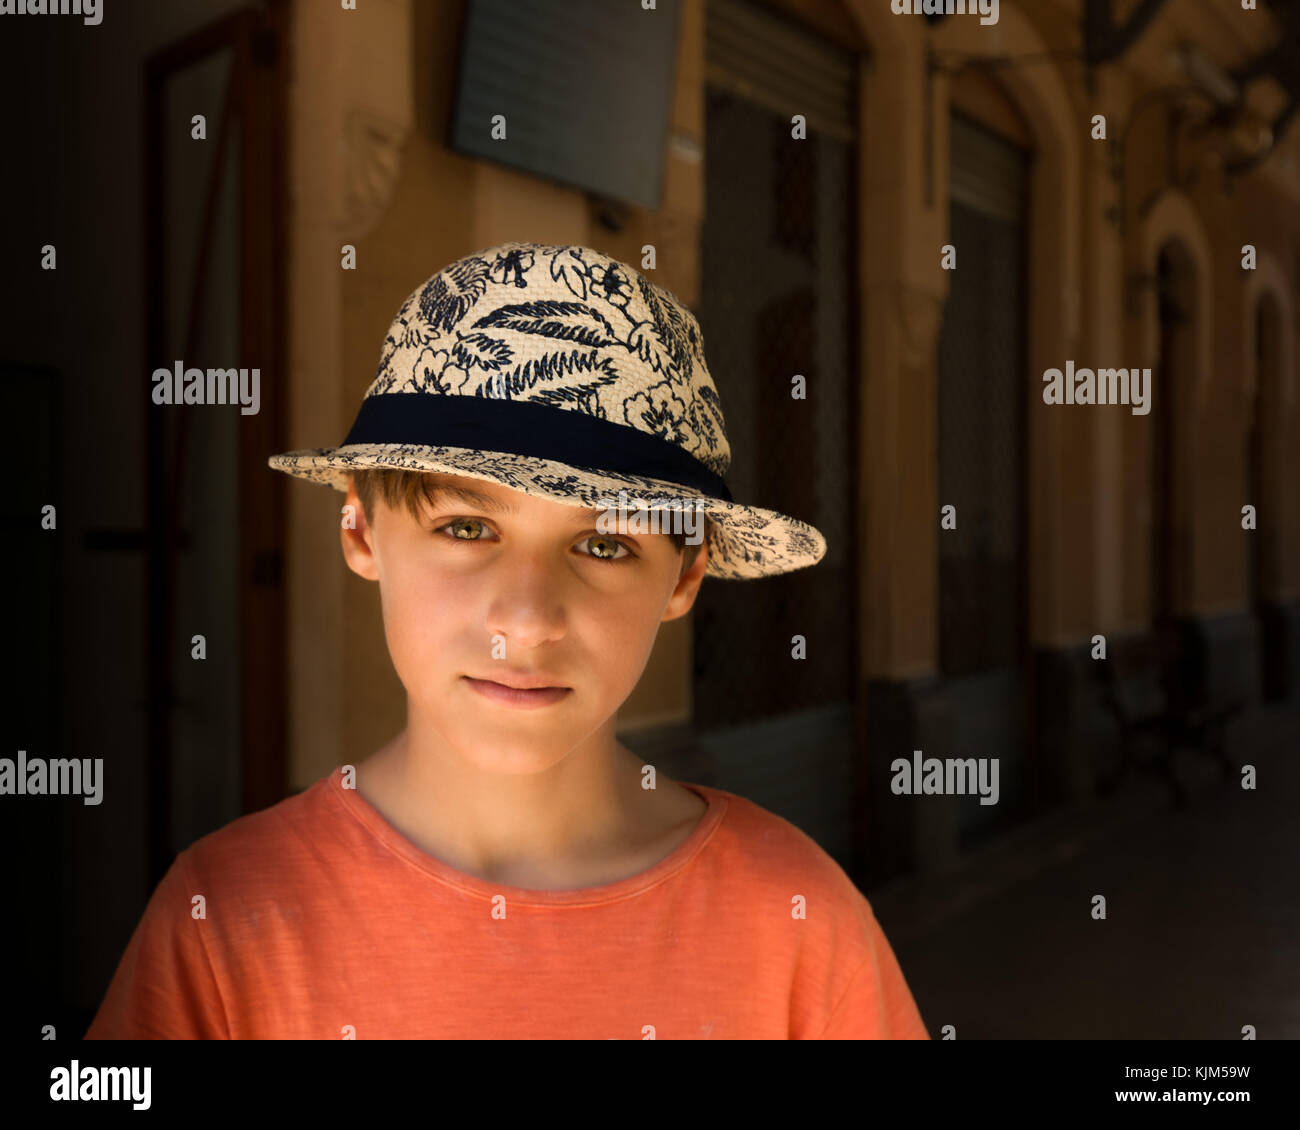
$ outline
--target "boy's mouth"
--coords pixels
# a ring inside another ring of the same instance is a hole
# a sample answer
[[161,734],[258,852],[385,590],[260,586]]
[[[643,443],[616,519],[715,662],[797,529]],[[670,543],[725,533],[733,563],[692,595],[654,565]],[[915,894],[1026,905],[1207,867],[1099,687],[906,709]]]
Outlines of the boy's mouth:
[[488,681],[513,689],[525,690],[540,689],[568,689],[553,678],[544,674],[533,674],[521,671],[503,670],[501,679],[493,678],[478,678],[470,676],[464,676],[468,678],[476,678],[476,681]]
[[560,701],[571,693],[571,688],[562,686],[544,685],[529,687],[513,686],[493,680],[479,679],[466,675],[462,677],[476,692],[492,701],[511,706],[533,707],[547,705]]

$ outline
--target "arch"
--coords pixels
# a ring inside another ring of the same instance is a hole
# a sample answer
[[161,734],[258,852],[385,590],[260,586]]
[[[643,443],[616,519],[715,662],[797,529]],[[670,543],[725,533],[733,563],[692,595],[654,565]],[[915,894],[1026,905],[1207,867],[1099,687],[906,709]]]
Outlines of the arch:
[[[1243,341],[1246,353],[1244,372],[1248,375],[1243,387],[1242,436],[1246,440],[1243,495],[1258,506],[1261,513],[1284,515],[1286,510],[1285,425],[1292,403],[1294,322],[1293,309],[1285,272],[1276,256],[1259,251],[1255,270],[1250,272],[1243,288],[1245,315]],[[1282,549],[1285,539],[1276,522],[1266,522],[1249,542],[1246,572],[1247,608],[1253,610],[1277,598],[1283,572]],[[1276,657],[1262,656],[1266,666],[1276,662]]]
[[[1034,154],[1028,173],[1028,207],[1025,230],[1028,257],[1024,363],[1027,373],[1042,373],[1078,355],[1082,300],[1081,255],[1085,132],[1059,66],[1047,63],[997,68],[993,76],[1029,128]],[[1072,568],[1059,519],[1062,502],[1062,434],[1068,423],[1060,413],[1043,415],[1038,381],[1025,381],[1027,433],[1025,440],[1025,513],[1028,567],[1026,603],[1029,640],[1041,643],[1068,638],[1066,593]],[[935,49],[973,56],[1047,56],[1049,46],[1020,6],[1002,5],[998,23],[984,28],[977,19],[948,19],[932,34]],[[951,99],[955,83],[943,77],[936,85],[935,102],[940,112],[936,128],[936,168],[946,171],[949,117],[961,107]]]
[[[1204,271],[1199,268],[1194,253],[1182,237],[1174,233],[1154,245],[1152,276],[1155,284],[1147,290],[1154,308],[1155,344],[1143,363],[1150,363],[1154,373],[1147,454],[1150,515],[1148,609],[1153,624],[1162,617],[1176,617],[1188,611],[1192,589],[1192,551],[1196,515],[1191,505],[1197,487],[1190,453],[1193,449],[1191,426],[1200,373],[1204,366],[1202,331],[1208,320],[1202,289]],[[1190,372],[1190,383],[1178,379]]]
[[[1045,54],[1047,46],[1028,17],[1012,4],[1003,4],[998,24],[983,27],[977,19],[950,19],[932,30],[918,17],[897,16],[879,0],[843,0],[871,48],[871,66],[863,68],[862,99],[860,278],[864,325],[860,361],[865,375],[862,416],[865,482],[888,482],[899,424],[908,411],[933,402],[937,349],[944,299],[951,281],[936,252],[947,231],[947,169],[950,80],[927,67],[930,46],[977,56]],[[1031,129],[1036,156],[1029,173],[1027,367],[1040,372],[1059,364],[1078,344],[1082,301],[1080,225],[1084,139],[1064,78],[1056,65],[1048,63],[999,71],[1002,86]],[[1060,448],[1031,427],[1027,440],[1029,556],[1040,567],[1028,601],[1031,639],[1055,638],[1049,592],[1064,585],[1065,551],[1051,524]],[[937,591],[938,549],[934,530],[913,528],[899,511],[897,498],[885,491],[866,508],[863,543],[870,569],[880,569],[874,591]],[[863,616],[864,669],[877,674],[906,675],[934,672],[939,642],[936,600],[901,621]],[[900,546],[900,525],[912,562],[924,561],[925,577],[903,577],[893,558]],[[937,484],[930,475],[917,487],[927,504],[937,501]],[[1066,426],[1060,415],[1048,418],[1052,431]],[[1037,395],[1031,382],[1026,382],[1026,397]]]
[[[1056,66],[1000,67],[996,75],[997,84],[1007,93],[1029,127],[1037,157],[1030,171],[1029,263],[1031,303],[1029,322],[1029,363],[1033,372],[1052,367],[1061,348],[1072,354],[1080,327],[1080,231],[1077,218],[1081,211],[1081,132],[1065,82]],[[983,28],[977,19],[949,19],[934,32],[935,48],[977,55],[1017,55],[1046,54],[1048,47],[1030,20],[1017,7],[1003,5],[998,24]],[[946,112],[936,142],[942,152],[946,139]],[[961,107],[950,104],[945,107],[948,112]]]
[[[1212,323],[1213,319],[1212,258],[1209,239],[1199,215],[1185,194],[1175,189],[1166,189],[1156,201],[1143,225],[1139,246],[1141,275],[1149,279],[1156,278],[1158,256],[1166,244],[1173,243],[1179,246],[1190,262],[1194,276],[1196,317],[1195,346],[1191,363],[1193,374],[1193,407],[1200,408],[1207,393],[1209,367],[1212,354]],[[1156,366],[1159,352],[1159,311],[1157,290],[1153,286],[1143,288],[1141,310],[1141,341],[1144,366]]]
[[[1031,707],[1037,679],[1031,658],[1036,647],[1056,648],[1074,632],[1072,604],[1092,599],[1078,583],[1070,540],[1059,516],[1069,502],[1063,464],[1069,417],[1043,405],[1040,380],[1031,378],[1075,356],[1080,333],[1083,163],[1082,131],[1060,68],[1049,62],[1007,67],[984,65],[989,58],[1047,55],[1048,47],[1021,5],[1003,4],[998,24],[987,26],[965,16],[948,19],[930,35],[944,69],[933,74],[933,153],[936,244],[964,239],[964,215],[952,205],[961,198],[961,145],[954,149],[957,115],[971,118],[1028,156],[1020,202],[1002,199],[1004,219],[1014,220],[1022,265],[1017,264],[1015,320],[1001,323],[992,306],[982,309],[976,321],[1013,331],[1019,357],[990,360],[988,387],[999,431],[1011,425],[1010,445],[998,445],[1007,455],[967,498],[1016,495],[1003,504],[973,562],[953,565],[937,548],[945,591],[971,592],[970,580],[987,587],[991,617],[983,622],[985,637],[977,648],[950,647],[945,634],[951,629],[956,640],[982,621],[940,612],[938,658],[954,733],[986,733],[1003,750],[1008,796],[1026,795],[1034,770],[1035,730],[1043,724]],[[974,357],[964,366],[958,353],[946,349],[935,377],[941,380],[983,362]],[[934,436],[939,475],[949,477],[963,465],[945,456],[946,436]],[[1052,787],[1065,786],[1063,762],[1048,757],[1041,766]],[[946,431],[945,387],[936,388],[934,419]],[[954,275],[952,295],[973,301]],[[950,297],[957,327],[968,314]],[[1039,728],[1038,739],[1054,746],[1056,739]],[[963,819],[964,833],[975,833],[976,826]],[[985,276],[967,273],[965,283]]]
[[1243,292],[1242,323],[1246,331],[1243,336],[1243,370],[1247,375],[1246,392],[1249,400],[1268,391],[1256,388],[1257,365],[1256,312],[1260,302],[1267,296],[1276,302],[1280,317],[1278,359],[1280,386],[1273,395],[1280,394],[1281,406],[1288,412],[1295,400],[1295,316],[1288,279],[1279,257],[1270,250],[1257,249],[1256,269],[1248,273]]

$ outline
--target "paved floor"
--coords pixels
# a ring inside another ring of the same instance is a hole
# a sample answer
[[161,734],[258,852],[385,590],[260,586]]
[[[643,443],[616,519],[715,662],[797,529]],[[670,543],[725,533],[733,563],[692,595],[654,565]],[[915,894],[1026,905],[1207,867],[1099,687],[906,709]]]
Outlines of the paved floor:
[[[1300,1039],[1300,711],[1273,710],[1229,732],[1232,760],[1257,766],[1257,790],[1246,791],[1189,757],[1181,768],[1192,790],[1188,807],[1176,810],[1157,782],[1136,779],[1114,800],[1060,815],[997,846],[963,873],[940,880],[895,883],[869,895],[934,1039],[951,1023],[958,1039],[1241,1039],[1243,1025],[1254,1025],[1258,1039]],[[1106,920],[1093,920],[1090,907],[1095,894],[1106,896]]]

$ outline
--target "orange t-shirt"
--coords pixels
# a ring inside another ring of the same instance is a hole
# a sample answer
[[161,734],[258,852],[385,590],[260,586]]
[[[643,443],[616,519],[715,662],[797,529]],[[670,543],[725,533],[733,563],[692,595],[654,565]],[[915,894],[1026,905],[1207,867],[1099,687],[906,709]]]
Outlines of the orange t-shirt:
[[734,793],[682,783],[707,801],[708,809],[688,838],[665,859],[635,876],[599,888],[547,892],[500,886],[457,871],[414,846],[335,771],[296,795],[208,834],[180,853],[157,885],[85,1038],[522,1039],[929,1039],[897,961],[867,901],[836,862],[796,826]]

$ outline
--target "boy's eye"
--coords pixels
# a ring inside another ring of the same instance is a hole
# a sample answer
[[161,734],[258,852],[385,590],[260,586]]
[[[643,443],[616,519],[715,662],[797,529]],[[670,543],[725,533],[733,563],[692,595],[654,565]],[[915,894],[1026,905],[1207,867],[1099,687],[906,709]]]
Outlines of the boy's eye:
[[[590,542],[606,547],[586,555],[602,561],[616,561],[635,555],[625,544],[613,538],[598,533],[584,538],[582,544]],[[478,519],[458,519],[447,523],[437,529],[438,533],[447,532],[448,536],[463,541],[472,541],[485,540],[481,535],[472,531],[488,529],[484,522]],[[455,532],[459,530],[470,532],[466,533]]]
[[634,556],[624,544],[614,539],[604,535],[596,534],[582,540],[598,544],[603,543],[607,548],[598,553],[592,554],[596,559],[611,561],[622,559],[616,551],[622,550],[622,557]]
[[[452,531],[456,528],[477,527],[486,528],[481,521],[474,519],[459,519],[448,523],[439,528],[437,532]],[[463,536],[453,531],[450,535],[458,540],[467,540],[471,541],[482,540],[477,536]]]

